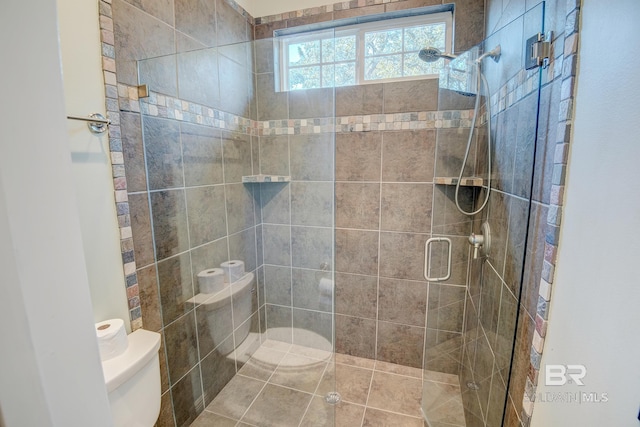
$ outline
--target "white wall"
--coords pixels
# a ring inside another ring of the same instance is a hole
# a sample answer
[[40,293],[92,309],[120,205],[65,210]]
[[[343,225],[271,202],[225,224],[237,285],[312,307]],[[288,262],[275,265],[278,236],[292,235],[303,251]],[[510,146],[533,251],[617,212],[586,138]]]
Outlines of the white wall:
[[[114,191],[107,136],[94,136],[83,122],[68,120],[67,125],[72,159],[74,180],[79,212],[84,251],[95,322],[113,318],[122,318],[129,329],[130,324],[121,254],[117,216],[114,199]],[[96,111],[105,114],[105,99],[101,57],[98,9],[98,1],[72,0],[57,0],[66,110],[69,115],[85,116]]]
[[[638,194],[640,147],[640,85],[638,81],[640,66],[640,33],[636,30],[640,16],[640,3],[636,0],[620,0],[613,4],[597,0],[584,0],[582,12],[580,63],[573,138],[556,278],[552,296],[548,335],[544,349],[538,393],[592,392],[608,394],[608,402],[575,404],[536,401],[531,426],[536,427],[563,425],[589,426],[606,425],[623,427],[640,425],[637,419],[640,408],[640,240],[640,198]],[[544,371],[546,364],[584,364],[588,370],[583,386],[545,386]]]
[[0,104],[0,246],[0,328],[2,343],[0,347],[0,402],[7,427],[56,426],[109,426],[111,420],[95,334],[71,170],[64,106],[55,3],[47,0],[3,0],[0,5],[0,56],[3,60],[0,90],[4,99]]
[[21,288],[18,268],[13,251],[14,245],[11,237],[2,177],[0,176],[0,266],[0,278],[2,285],[0,289],[0,336],[8,345],[0,345],[0,405],[4,406],[8,425],[51,426],[51,422],[46,397],[40,382],[38,363],[34,353],[35,349],[31,341],[28,320],[24,309],[25,304]]

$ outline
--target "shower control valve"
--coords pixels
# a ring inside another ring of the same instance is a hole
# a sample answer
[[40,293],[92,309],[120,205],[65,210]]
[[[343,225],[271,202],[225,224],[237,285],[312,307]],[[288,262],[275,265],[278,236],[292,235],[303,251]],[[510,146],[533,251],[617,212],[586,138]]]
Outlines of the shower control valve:
[[468,239],[469,244],[473,246],[473,259],[477,259],[481,256],[487,256],[489,252],[491,244],[490,226],[489,226],[488,222],[484,222],[481,227],[481,234],[476,234],[472,232]]
[[476,247],[482,246],[484,242],[484,237],[482,234],[476,235],[475,233],[471,233],[471,234],[468,239],[470,244]]

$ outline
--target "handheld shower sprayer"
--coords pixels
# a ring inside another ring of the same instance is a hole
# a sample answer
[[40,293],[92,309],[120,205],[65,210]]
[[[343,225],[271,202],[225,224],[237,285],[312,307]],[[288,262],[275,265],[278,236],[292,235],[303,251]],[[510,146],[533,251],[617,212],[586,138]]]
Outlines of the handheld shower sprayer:
[[[455,203],[458,210],[465,215],[472,216],[480,212],[484,209],[488,202],[491,191],[492,159],[491,156],[491,125],[490,94],[487,80],[482,71],[482,63],[485,58],[490,57],[496,62],[500,60],[501,50],[500,44],[493,49],[484,53],[478,57],[475,61],[467,61],[467,64],[475,65],[477,94],[474,108],[474,112],[468,138],[465,154],[456,184],[455,193]],[[459,199],[460,184],[462,180],[464,169],[468,159],[480,108],[481,90],[483,83],[487,91],[486,95],[487,133],[487,169],[486,191],[484,199],[479,208],[471,211],[466,211],[460,206]],[[434,62],[442,58],[450,60],[457,58],[454,54],[443,52],[437,48],[429,46],[422,49],[418,54],[420,59],[429,63]],[[474,247],[474,258],[478,256],[478,249],[484,245],[481,237],[472,236],[469,241]]]

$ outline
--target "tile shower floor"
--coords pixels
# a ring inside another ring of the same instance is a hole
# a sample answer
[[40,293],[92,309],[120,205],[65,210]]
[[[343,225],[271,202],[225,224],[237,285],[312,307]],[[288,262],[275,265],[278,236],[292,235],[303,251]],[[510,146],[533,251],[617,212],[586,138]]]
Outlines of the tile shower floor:
[[[266,340],[236,375],[193,423],[191,427],[262,426],[286,427],[313,426],[355,427],[362,426],[391,426],[424,427],[421,411],[421,401],[424,394],[431,427],[465,426],[458,376],[426,371],[423,390],[423,370],[373,360],[326,352],[272,340]],[[342,400],[336,407],[325,403],[325,394],[336,390],[341,394]]]

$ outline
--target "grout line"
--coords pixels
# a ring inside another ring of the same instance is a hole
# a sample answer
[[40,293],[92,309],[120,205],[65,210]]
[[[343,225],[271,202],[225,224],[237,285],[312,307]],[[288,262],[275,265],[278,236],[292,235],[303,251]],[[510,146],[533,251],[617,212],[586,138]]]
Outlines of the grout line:
[[[300,420],[299,427],[302,427],[302,424],[316,396],[319,396],[318,391],[320,387],[324,380],[324,378],[332,362],[327,362],[323,371],[321,375],[320,374],[320,379],[313,393],[312,392],[312,397],[309,402]],[[338,378],[334,376],[334,385],[335,385]],[[336,391],[336,387],[334,386],[333,391]],[[335,414],[335,409],[334,410],[334,416]],[[335,405],[334,408],[337,408]],[[335,362],[334,365],[335,367]]]
[[[378,232],[377,253],[376,291],[376,317],[374,347],[373,351],[374,355],[374,375],[375,373],[375,362],[378,357],[378,346],[380,307],[380,274],[381,254],[382,226],[383,208],[382,204],[383,192],[383,183],[384,155],[385,139],[383,133],[380,137],[380,153],[379,176],[379,180],[378,184],[379,190],[379,200],[378,221],[377,234]],[[369,393],[367,396],[367,404],[371,388],[372,382],[370,382]],[[384,103],[384,89],[383,91],[383,105]],[[373,374],[371,379],[373,382]]]
[[[268,383],[269,382],[264,382],[263,386],[253,399],[246,409],[243,413],[239,420],[236,420],[239,422],[244,418],[249,411],[250,409],[257,399],[262,393],[266,387]],[[255,378],[251,378],[251,379],[256,380]]]
[[[182,177],[182,187],[180,188],[182,191],[185,205],[187,237],[188,250],[187,250],[189,261],[189,280],[191,284],[191,295],[192,299],[195,295],[196,284],[194,282],[193,266],[191,245],[192,239],[189,218],[189,206],[187,198],[186,178],[185,174],[184,155],[184,146],[182,138],[182,131],[183,127],[180,123],[178,127],[179,136],[178,134],[180,149]],[[198,356],[197,366],[200,377],[200,388],[203,407],[205,406],[204,378],[201,363],[203,359],[200,348],[200,343],[198,327],[197,307],[195,307],[191,310],[193,313],[193,318],[196,341],[196,349]]]
[[411,415],[386,409],[376,407],[367,405],[366,409],[373,409],[378,410],[384,412],[391,413],[397,415],[399,415],[405,417],[413,418],[422,420],[423,419],[419,416]]
[[[289,288],[290,294],[290,309],[291,313],[290,318],[291,332],[290,341],[292,345],[294,341],[293,310],[294,306],[293,301],[293,247],[292,243],[293,237],[292,210],[292,189],[291,185],[287,185],[289,214],[289,240],[288,244],[289,248],[289,261],[290,263],[288,267],[290,272]],[[289,175],[291,175],[291,164],[292,160],[291,155],[291,139],[288,135],[287,138],[288,168]],[[289,96],[287,93],[287,117],[289,114]]]
[[[221,163],[222,167],[222,175],[224,187],[223,186],[224,196],[224,209],[226,232],[227,261],[231,261],[230,242],[229,223],[229,219],[227,201],[227,185],[232,183],[227,183],[225,171],[225,152],[224,141],[220,140],[221,151],[222,161]],[[236,328],[234,323],[234,316],[233,301],[231,301],[231,315],[232,327],[231,336],[233,343],[234,349],[238,348],[235,341],[235,332]],[[237,360],[238,359],[234,358],[234,364],[236,375],[238,371],[238,365]],[[230,289],[231,284],[229,284]]]

